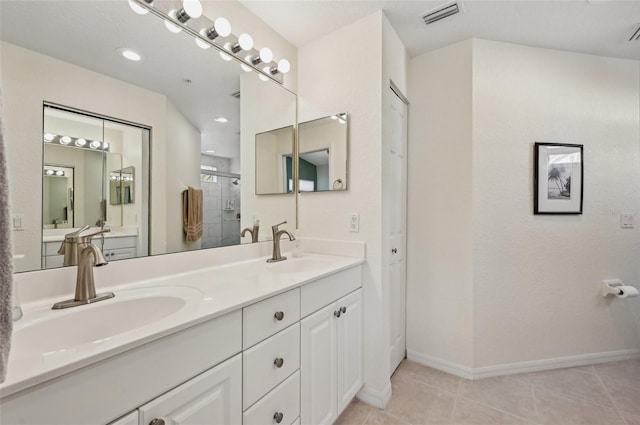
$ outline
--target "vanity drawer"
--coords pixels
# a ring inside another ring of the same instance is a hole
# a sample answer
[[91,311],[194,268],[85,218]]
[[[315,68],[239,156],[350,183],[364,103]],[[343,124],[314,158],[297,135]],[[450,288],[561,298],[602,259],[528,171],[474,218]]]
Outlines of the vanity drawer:
[[243,349],[248,348],[276,333],[286,328],[300,319],[300,290],[298,288],[267,299],[247,307],[243,309]]
[[102,248],[104,250],[136,247],[137,243],[137,236],[127,236],[125,237],[112,237],[104,238],[104,242]]
[[[300,405],[300,372],[298,371],[286,380],[244,413],[244,425],[254,425],[291,424],[299,417]],[[277,422],[275,415],[282,414],[281,422]]]
[[301,290],[301,316],[305,317],[357,289],[362,286],[362,270],[361,266],[357,266],[327,277],[319,279],[302,287]]
[[[297,323],[249,349],[243,353],[243,407],[245,410],[299,368],[300,358],[300,324]],[[277,366],[276,361],[281,361],[281,367]]]

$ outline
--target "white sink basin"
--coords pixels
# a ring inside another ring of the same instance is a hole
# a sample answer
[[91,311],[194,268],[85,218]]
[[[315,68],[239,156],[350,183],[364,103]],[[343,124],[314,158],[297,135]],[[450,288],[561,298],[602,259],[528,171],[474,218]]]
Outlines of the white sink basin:
[[158,322],[175,314],[185,308],[191,300],[203,298],[201,292],[195,289],[186,287],[155,287],[117,292],[115,298],[93,304],[61,310],[52,310],[42,309],[29,318],[25,316],[17,325],[12,337],[12,355],[28,356],[53,356],[71,351],[75,352],[89,350],[108,341],[115,336],[129,332]]
[[292,257],[286,258],[288,259],[277,263],[273,263],[268,266],[270,270],[277,273],[301,273],[314,272],[331,264],[325,259],[317,257],[302,257],[298,258]]

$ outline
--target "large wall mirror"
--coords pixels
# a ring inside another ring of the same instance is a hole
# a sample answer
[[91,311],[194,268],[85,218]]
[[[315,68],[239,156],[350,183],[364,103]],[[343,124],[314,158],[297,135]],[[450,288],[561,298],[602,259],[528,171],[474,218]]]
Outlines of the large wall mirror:
[[[12,214],[21,219],[13,231],[14,253],[25,256],[15,261],[16,272],[60,266],[54,250],[64,234],[83,225],[111,227],[111,234],[102,242],[111,260],[252,242],[250,236],[241,238],[241,230],[260,220],[264,228],[287,219],[290,227],[295,227],[295,195],[256,197],[256,135],[276,129],[296,126],[296,95],[277,83],[260,79],[255,72],[245,72],[236,61],[224,61],[215,49],[200,49],[189,34],[169,32],[160,18],[151,14],[142,16],[133,13],[126,1],[100,2],[50,1],[0,2],[1,75],[4,109],[3,121],[9,164]],[[202,188],[204,199],[203,235],[197,242],[186,242],[182,227],[182,192],[188,187]],[[188,21],[192,29],[211,24],[206,16]],[[138,52],[139,61],[125,59],[126,48]],[[171,2],[159,2],[158,7],[172,8]],[[268,238],[265,230],[258,240]]]

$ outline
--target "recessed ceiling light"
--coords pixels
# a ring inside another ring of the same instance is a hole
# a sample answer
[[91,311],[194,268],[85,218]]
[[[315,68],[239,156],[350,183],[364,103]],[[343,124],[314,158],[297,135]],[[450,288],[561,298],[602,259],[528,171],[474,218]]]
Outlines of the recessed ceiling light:
[[119,54],[120,54],[125,58],[132,61],[139,61],[143,58],[140,54],[133,50],[128,48],[121,48],[117,50]]
[[214,121],[220,123],[227,123],[228,121],[228,119],[224,117],[218,117],[214,118]]

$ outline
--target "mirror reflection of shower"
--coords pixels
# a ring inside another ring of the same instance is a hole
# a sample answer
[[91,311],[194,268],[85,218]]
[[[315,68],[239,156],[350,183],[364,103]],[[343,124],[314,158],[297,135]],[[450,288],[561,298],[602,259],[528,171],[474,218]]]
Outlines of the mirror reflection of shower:
[[202,248],[210,248],[240,244],[240,215],[241,207],[240,203],[241,195],[240,191],[241,181],[240,174],[231,172],[234,166],[232,159],[210,155],[201,155],[200,180],[204,198]]

